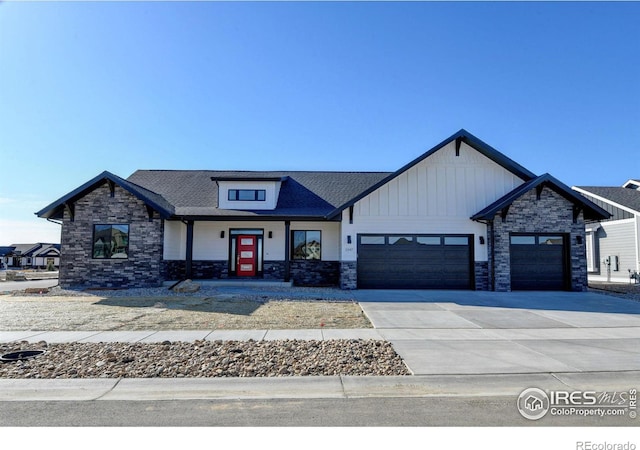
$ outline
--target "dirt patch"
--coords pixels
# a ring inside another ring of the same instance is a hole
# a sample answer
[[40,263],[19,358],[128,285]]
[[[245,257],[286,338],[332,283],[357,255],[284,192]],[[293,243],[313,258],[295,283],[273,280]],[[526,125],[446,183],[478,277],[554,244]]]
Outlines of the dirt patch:
[[230,296],[208,297],[104,297],[30,297],[2,296],[0,300],[0,328],[4,331],[37,330],[55,331],[166,330],[263,329],[308,329],[327,328],[344,329],[372,327],[359,305],[353,302],[309,301],[286,301],[265,299],[261,301],[243,299]]

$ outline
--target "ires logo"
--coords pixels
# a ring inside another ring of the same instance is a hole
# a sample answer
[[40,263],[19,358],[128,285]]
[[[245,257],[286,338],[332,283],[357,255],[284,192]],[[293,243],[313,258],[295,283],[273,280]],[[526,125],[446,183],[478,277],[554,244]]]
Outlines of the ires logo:
[[549,413],[554,416],[565,416],[569,415],[586,416],[627,416],[631,419],[635,419],[637,414],[637,389],[631,389],[627,391],[599,392],[593,391],[550,391],[546,392],[538,388],[528,388],[523,391],[518,398],[517,403],[518,410],[522,416],[530,420],[536,420],[540,419]]

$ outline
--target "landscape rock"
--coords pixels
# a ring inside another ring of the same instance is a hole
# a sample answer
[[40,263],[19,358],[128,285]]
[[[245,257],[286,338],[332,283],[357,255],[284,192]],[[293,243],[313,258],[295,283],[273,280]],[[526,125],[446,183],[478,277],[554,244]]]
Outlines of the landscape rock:
[[[332,340],[324,341],[302,340],[248,341],[201,341],[193,343],[173,342],[169,347],[163,343],[78,343],[48,344],[47,354],[28,360],[0,364],[0,378],[147,378],[222,377],[327,376],[336,375],[381,376],[410,375],[407,367],[388,342],[371,340]],[[37,349],[35,344],[24,343],[0,344],[0,355],[12,351]]]
[[173,291],[179,293],[194,293],[199,291],[201,286],[197,283],[194,283],[192,280],[188,279],[179,283],[172,288]]
[[22,272],[11,271],[7,271],[9,272],[6,272],[6,281],[27,281],[26,274]]

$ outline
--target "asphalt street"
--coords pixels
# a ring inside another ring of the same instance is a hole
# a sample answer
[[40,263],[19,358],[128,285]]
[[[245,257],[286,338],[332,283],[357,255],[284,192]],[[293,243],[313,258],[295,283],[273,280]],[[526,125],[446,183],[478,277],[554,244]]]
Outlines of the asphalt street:
[[531,426],[616,427],[637,426],[637,421],[618,417],[581,417],[577,416],[545,417],[537,422],[524,419],[516,410],[516,396],[480,397],[365,398],[343,399],[271,399],[233,400],[113,401],[88,402],[66,401],[32,402],[0,402],[0,426],[27,426],[50,427],[66,426],[171,427],[233,427],[240,426],[261,427],[265,426],[288,427],[389,427],[409,426],[413,427],[486,426],[511,426],[526,427]]

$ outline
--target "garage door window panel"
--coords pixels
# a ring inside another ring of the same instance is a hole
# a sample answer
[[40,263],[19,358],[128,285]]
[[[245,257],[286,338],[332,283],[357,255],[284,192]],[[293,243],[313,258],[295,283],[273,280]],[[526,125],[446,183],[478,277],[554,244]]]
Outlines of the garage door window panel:
[[385,245],[385,236],[361,236],[360,241],[361,245]]
[[408,245],[412,244],[414,240],[412,236],[389,236],[389,244],[392,245]]
[[437,236],[418,236],[417,239],[417,243],[420,245],[433,245],[437,246],[441,245],[441,237]]

